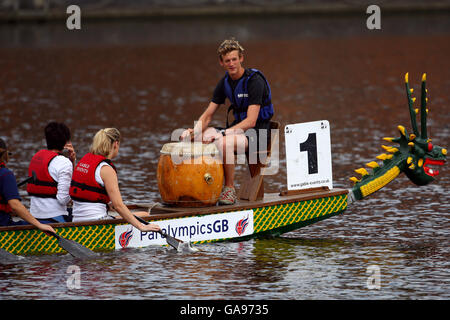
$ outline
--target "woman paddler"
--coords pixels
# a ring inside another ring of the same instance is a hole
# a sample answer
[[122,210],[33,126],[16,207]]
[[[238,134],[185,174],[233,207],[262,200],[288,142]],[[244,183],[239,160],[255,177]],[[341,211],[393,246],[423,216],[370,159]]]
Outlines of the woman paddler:
[[[70,190],[70,195],[73,200],[73,222],[92,220],[112,219],[107,213],[107,204],[111,201],[114,209],[127,221],[132,225],[142,231],[156,231],[161,230],[159,226],[152,223],[145,225],[138,221],[123,202],[119,188],[117,175],[115,167],[111,160],[117,156],[119,151],[121,136],[119,131],[115,128],[106,128],[98,131],[94,137],[90,150],[78,163],[75,168],[72,178]],[[148,216],[148,212],[135,212],[134,214],[141,217]]]

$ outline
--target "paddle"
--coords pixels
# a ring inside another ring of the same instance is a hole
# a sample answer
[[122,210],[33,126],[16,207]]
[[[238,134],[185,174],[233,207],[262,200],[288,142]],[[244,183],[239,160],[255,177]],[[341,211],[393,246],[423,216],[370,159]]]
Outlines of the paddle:
[[7,263],[16,262],[20,260],[21,258],[9,252],[2,248],[0,248],[0,263]]
[[73,256],[77,258],[84,259],[88,259],[97,257],[96,253],[87,248],[75,241],[67,239],[64,238],[55,233],[46,231],[45,233],[50,235],[54,237],[58,240],[58,244],[65,250],[71,254]]
[[[97,254],[87,248],[76,242],[72,240],[66,239],[62,237],[55,233],[49,232],[45,233],[54,237],[58,240],[59,245],[73,256],[78,258],[83,259],[93,258],[97,256]],[[32,176],[17,184],[17,187],[21,187],[20,186],[31,181],[36,181],[36,175],[35,171],[32,171]],[[6,254],[0,251],[1,257],[6,256]],[[13,255],[6,251],[8,253],[13,256]]]
[[[58,240],[59,245],[73,256],[77,258],[84,259],[88,259],[97,257],[96,253],[92,251],[78,243],[72,240],[66,239],[62,237],[55,233],[46,231],[45,233],[54,237]],[[21,258],[7,251],[0,247],[0,262],[18,262]]]
[[35,171],[32,171],[32,175],[33,176],[29,177],[21,182],[17,184],[17,187],[23,186],[22,185],[32,181],[34,181],[32,182],[36,181],[36,175]]
[[[193,247],[191,243],[190,242],[186,243],[181,240],[175,238],[160,230],[161,231],[156,231],[160,234],[165,238],[167,243],[171,246],[178,251],[183,251],[188,250],[186,251],[194,252],[198,251],[198,249]],[[135,215],[134,215],[137,220],[147,225],[150,223],[143,219]]]

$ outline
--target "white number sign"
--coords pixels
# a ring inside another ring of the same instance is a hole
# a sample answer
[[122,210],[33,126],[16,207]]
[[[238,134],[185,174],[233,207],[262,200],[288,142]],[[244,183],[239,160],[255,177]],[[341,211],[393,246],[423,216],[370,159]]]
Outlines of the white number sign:
[[325,120],[319,121],[287,125],[285,127],[285,141],[286,153],[287,175],[287,182],[288,190],[306,189],[324,186],[328,186],[332,190],[332,175],[331,152],[330,129],[329,122]]

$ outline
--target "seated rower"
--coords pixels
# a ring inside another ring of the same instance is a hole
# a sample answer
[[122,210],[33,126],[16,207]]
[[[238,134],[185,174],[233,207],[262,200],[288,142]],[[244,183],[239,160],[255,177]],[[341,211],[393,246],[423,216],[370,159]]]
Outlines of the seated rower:
[[[9,160],[9,153],[6,144],[3,139],[0,139],[0,226],[6,226],[23,225],[27,222],[44,232],[46,231],[55,233],[55,230],[51,226],[43,224],[36,220],[21,202],[17,186],[16,179],[12,171],[11,171],[5,166]],[[21,218],[26,221],[13,221],[11,215],[13,211]]]
[[[190,140],[194,134],[194,141],[201,137],[204,143],[215,143],[222,157],[224,173],[224,187],[219,199],[219,205],[231,205],[238,201],[234,185],[235,165],[235,154],[243,154],[249,151],[256,151],[259,147],[259,141],[265,139],[265,146],[269,137],[270,120],[275,112],[271,100],[271,92],[269,84],[262,72],[256,69],[245,68],[243,64],[244,58],[244,48],[233,38],[222,42],[218,50],[219,63],[226,73],[218,83],[214,91],[213,96],[206,109],[201,115],[194,128],[189,128],[182,133],[181,140]],[[227,112],[232,110],[235,120],[228,125],[228,112],[226,128],[220,128],[208,127],[219,106],[225,103],[227,98],[231,104]]]
[[[70,129],[63,123],[51,122],[47,124],[44,130],[47,148],[39,151],[33,156],[29,165],[28,174],[31,178],[33,170],[36,174],[36,180],[27,184],[27,193],[31,196],[30,205],[30,211],[33,216],[43,223],[69,222],[70,218],[67,206],[71,199],[69,195],[69,190],[74,166],[76,159],[76,154],[71,143],[71,134]],[[63,154],[63,150],[68,152],[68,159]]]
[[[142,231],[156,231],[160,230],[159,225],[153,224],[145,225],[138,221],[123,202],[118,184],[116,169],[111,160],[117,156],[119,151],[121,136],[119,131],[115,128],[106,128],[98,131],[94,137],[90,150],[78,163],[74,170],[70,190],[70,195],[73,200],[73,222],[92,220],[114,219],[107,214],[107,204],[111,201],[113,207],[120,215],[123,218],[136,228]],[[141,217],[148,216],[148,212],[135,212],[134,214]]]

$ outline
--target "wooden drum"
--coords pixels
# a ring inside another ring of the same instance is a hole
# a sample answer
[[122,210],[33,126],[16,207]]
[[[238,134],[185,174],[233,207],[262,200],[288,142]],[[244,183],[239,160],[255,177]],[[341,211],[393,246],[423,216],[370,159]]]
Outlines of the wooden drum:
[[163,202],[176,206],[185,207],[202,207],[215,205],[218,200],[222,189],[224,177],[223,167],[219,155],[217,147],[213,144],[205,144],[197,142],[192,143],[188,142],[177,142],[165,144],[162,149],[158,164],[157,175],[158,186]]

